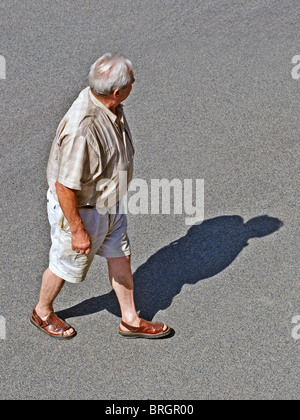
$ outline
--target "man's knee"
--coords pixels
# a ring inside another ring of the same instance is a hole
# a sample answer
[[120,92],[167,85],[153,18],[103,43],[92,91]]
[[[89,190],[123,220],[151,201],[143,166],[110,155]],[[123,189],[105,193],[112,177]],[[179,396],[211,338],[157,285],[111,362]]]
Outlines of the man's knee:
[[127,264],[131,262],[131,255],[117,258],[107,258],[108,265],[109,264]]

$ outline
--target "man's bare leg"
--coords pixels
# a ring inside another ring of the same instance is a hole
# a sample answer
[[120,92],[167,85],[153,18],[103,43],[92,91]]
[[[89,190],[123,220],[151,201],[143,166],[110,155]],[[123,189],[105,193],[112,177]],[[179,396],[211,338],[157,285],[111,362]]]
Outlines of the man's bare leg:
[[[54,301],[60,292],[65,282],[63,279],[57,276],[48,268],[43,274],[42,283],[39,302],[36,307],[36,311],[42,320],[46,320],[46,319],[53,310],[53,305]],[[73,334],[74,330],[72,328],[67,331],[63,334],[66,336]]]
[[[110,282],[116,294],[121,308],[122,320],[127,324],[133,327],[139,327],[140,323],[140,319],[136,311],[134,299],[134,286],[132,273],[131,266],[131,259],[129,255],[128,257],[114,258],[107,258]],[[121,330],[128,331],[123,325]],[[165,325],[164,330],[169,329]]]

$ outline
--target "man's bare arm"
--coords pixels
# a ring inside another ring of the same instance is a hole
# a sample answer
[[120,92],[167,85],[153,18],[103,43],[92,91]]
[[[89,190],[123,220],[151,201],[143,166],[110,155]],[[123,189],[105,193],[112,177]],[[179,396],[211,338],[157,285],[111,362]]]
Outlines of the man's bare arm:
[[74,190],[68,188],[56,181],[56,191],[61,208],[69,224],[72,235],[72,249],[77,252],[81,254],[89,254],[91,249],[91,240],[83,225],[78,209],[77,202],[76,194]]

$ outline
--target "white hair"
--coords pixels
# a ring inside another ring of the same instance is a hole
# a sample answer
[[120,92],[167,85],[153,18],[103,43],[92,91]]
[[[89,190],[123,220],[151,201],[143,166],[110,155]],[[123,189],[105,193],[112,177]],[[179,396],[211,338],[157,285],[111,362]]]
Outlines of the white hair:
[[101,96],[107,96],[117,89],[123,89],[127,87],[131,80],[132,62],[123,55],[120,55],[111,53],[107,53],[101,57],[91,66],[88,79],[90,87],[95,94]]

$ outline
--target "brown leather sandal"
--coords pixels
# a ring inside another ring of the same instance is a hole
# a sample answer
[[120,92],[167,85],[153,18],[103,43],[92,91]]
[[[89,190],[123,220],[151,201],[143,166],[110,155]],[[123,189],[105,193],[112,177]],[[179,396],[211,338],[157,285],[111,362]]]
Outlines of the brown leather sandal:
[[119,334],[127,338],[142,338],[153,339],[165,337],[169,335],[171,331],[171,329],[168,325],[166,330],[164,331],[165,324],[161,323],[152,322],[141,319],[139,327],[134,327],[130,326],[123,321],[120,322],[125,328],[129,330],[129,332],[123,331],[119,327]]
[[44,332],[53,337],[60,339],[70,339],[74,338],[77,334],[74,329],[74,333],[68,336],[64,336],[64,332],[72,328],[73,328],[61,319],[53,312],[49,315],[45,321],[42,320],[37,313],[35,307],[32,314],[30,318],[30,322],[39,329]]

